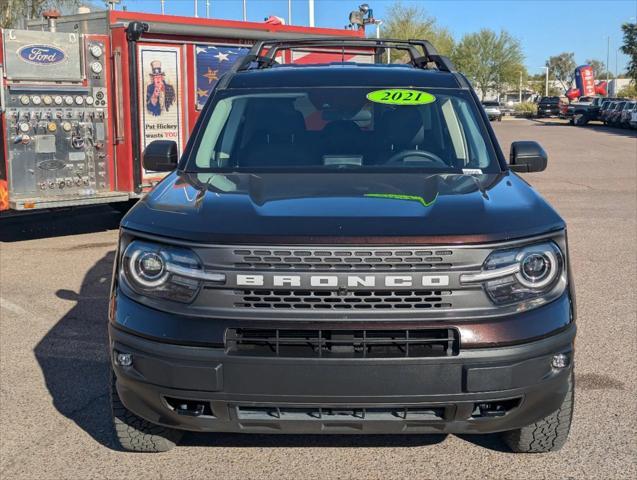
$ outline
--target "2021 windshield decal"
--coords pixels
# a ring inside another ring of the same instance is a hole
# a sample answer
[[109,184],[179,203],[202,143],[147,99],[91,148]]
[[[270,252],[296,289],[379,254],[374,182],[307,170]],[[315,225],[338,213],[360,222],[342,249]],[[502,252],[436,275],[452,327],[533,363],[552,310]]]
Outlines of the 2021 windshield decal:
[[430,202],[426,201],[423,197],[419,196],[408,195],[400,194],[386,194],[378,193],[376,194],[364,194],[365,197],[378,198],[399,200],[414,201],[421,203],[424,207],[428,207],[432,205],[438,198],[438,193]]
[[435,100],[435,96],[429,93],[420,90],[404,89],[384,89],[370,92],[366,95],[367,99],[373,102],[378,103],[394,105],[421,105],[433,103]]

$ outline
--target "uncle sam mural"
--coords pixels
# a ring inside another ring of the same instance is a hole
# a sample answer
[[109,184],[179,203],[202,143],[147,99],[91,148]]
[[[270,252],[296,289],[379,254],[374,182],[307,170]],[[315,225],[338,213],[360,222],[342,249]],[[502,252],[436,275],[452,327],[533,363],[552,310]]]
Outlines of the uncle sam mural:
[[166,79],[166,74],[162,70],[161,60],[154,60],[150,62],[151,72],[149,73],[150,79],[146,89],[146,106],[150,114],[155,116],[159,116],[164,112],[169,112],[175,101],[176,97],[174,88]]
[[[184,136],[184,115],[182,102],[183,88],[180,83],[181,79],[182,57],[182,47],[165,45],[138,45],[138,75],[139,120],[141,139],[141,152],[145,149],[148,144],[155,140],[171,140],[177,143],[178,151],[181,152]],[[144,181],[151,181],[163,177],[163,173],[142,171]]]

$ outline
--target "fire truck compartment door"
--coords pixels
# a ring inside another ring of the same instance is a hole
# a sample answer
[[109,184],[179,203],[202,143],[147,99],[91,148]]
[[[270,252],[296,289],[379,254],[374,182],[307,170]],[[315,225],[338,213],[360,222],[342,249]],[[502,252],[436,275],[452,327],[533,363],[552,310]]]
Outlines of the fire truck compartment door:
[[64,81],[82,81],[80,49],[80,36],[76,33],[48,32],[20,30],[4,30],[4,53],[6,76],[9,80]]

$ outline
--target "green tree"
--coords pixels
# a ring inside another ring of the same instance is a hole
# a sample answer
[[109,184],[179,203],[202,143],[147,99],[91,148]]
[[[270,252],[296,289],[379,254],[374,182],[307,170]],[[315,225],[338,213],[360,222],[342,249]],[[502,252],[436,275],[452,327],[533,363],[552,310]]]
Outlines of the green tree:
[[573,52],[565,52],[558,55],[550,57],[546,64],[550,72],[562,86],[565,93],[568,90],[574,81],[574,74],[576,66]]
[[49,9],[54,8],[59,10],[63,13],[72,13],[75,9],[81,5],[85,5],[90,6],[93,10],[94,6],[90,2],[78,0],[0,0],[0,28],[16,28],[21,26],[20,22],[24,20],[40,18],[43,12]]
[[621,52],[629,56],[629,61],[627,67],[627,73],[633,82],[637,83],[637,23],[626,23],[622,25],[623,37],[624,43],[621,48]]
[[617,92],[617,96],[621,98],[637,98],[637,83],[635,82],[631,82],[631,84],[626,86],[622,88]]
[[[545,96],[546,86],[546,81],[545,74],[538,74],[530,77],[527,83],[527,87],[535,92],[541,96]],[[562,93],[560,89],[555,87],[552,82],[549,81],[548,96],[560,96]]]
[[469,77],[480,92],[483,100],[489,90],[502,91],[505,85],[518,85],[521,73],[524,81],[528,75],[522,63],[524,58],[519,41],[505,31],[498,33],[488,29],[483,29],[476,33],[466,34],[457,45],[453,52],[452,57],[457,69]]
[[[426,10],[422,7],[418,5],[411,5],[407,6],[398,0],[388,8],[382,30],[382,34],[385,38],[406,39],[416,39],[429,40],[436,48],[441,55],[450,55],[453,49],[454,41],[452,36],[448,29],[439,26],[435,19],[427,15]],[[403,52],[392,51],[392,61],[401,60],[406,60],[407,55]]]
[[599,79],[600,80],[606,77],[607,71],[605,63],[599,60],[593,59],[589,59],[585,62],[592,67],[595,79]]

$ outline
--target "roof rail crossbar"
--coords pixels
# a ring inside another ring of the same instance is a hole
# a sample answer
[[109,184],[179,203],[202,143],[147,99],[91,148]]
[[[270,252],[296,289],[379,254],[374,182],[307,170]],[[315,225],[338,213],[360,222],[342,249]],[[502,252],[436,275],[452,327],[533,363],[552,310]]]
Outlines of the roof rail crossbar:
[[[262,40],[255,43],[246,57],[233,65],[232,72],[250,69],[252,65],[256,63],[256,68],[267,68],[277,63],[275,59],[278,51],[295,48],[314,47],[339,47],[344,54],[345,47],[356,48],[372,48],[377,50],[389,48],[408,51],[410,58],[410,64],[417,68],[428,68],[428,63],[432,63],[441,71],[453,71],[453,65],[446,57],[439,55],[434,46],[427,40],[374,39],[330,37],[292,39],[280,40]],[[420,47],[422,54],[415,48]]]
[[407,41],[411,44],[417,45],[421,47],[425,55],[428,56],[439,55],[435,47],[427,40],[411,39]]
[[455,67],[452,62],[448,57],[439,55],[431,55],[430,57],[435,64],[437,65],[440,70],[451,72],[455,72]]
[[398,50],[404,50],[409,52],[411,59],[411,63],[416,67],[423,68],[424,64],[417,62],[416,59],[421,58],[418,51],[412,46],[395,44],[397,45],[371,45],[367,42],[362,42],[358,43],[354,42],[348,42],[345,44],[342,42],[322,42],[319,44],[312,42],[304,43],[300,42],[296,42],[292,44],[286,42],[272,46],[268,51],[266,56],[269,57],[274,56],[279,51],[294,48],[305,48],[314,46],[325,47],[339,47],[340,52],[344,56],[344,51],[346,47],[353,48],[375,48],[375,50],[388,48],[392,48]]

